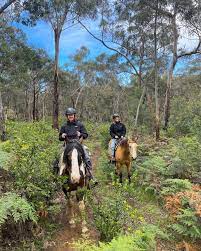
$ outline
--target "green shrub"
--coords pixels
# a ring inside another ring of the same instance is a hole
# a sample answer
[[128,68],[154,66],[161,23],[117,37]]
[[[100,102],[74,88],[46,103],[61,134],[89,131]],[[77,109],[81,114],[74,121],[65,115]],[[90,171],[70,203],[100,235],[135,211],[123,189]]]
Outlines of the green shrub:
[[187,179],[186,178],[190,179],[193,177],[198,177],[201,170],[200,166],[201,160],[201,145],[196,138],[197,137],[193,137],[185,136],[187,137],[182,137],[177,140],[174,140],[171,145],[171,152],[172,162],[168,169],[170,175],[183,179]]
[[36,213],[34,209],[25,199],[14,193],[7,193],[1,198],[0,199],[0,226],[5,223],[8,218],[11,216],[15,223],[20,221],[25,222],[26,220],[30,220],[36,223],[37,219]]
[[190,190],[192,186],[191,182],[190,181],[186,179],[187,180],[177,179],[167,179],[163,182],[162,186],[163,186],[161,193],[163,195],[167,195],[176,194],[177,192],[181,192],[185,190]]
[[34,205],[36,209],[41,209],[45,207],[48,199],[54,194],[57,185],[56,178],[53,174],[52,169],[52,163],[58,153],[58,133],[52,129],[50,125],[46,123],[40,122],[35,123],[10,123],[8,126],[8,132],[10,136],[10,141],[7,141],[3,149],[10,152],[10,170],[13,174],[15,178],[15,184],[14,182],[15,189],[21,193],[25,194],[26,198]]
[[201,237],[201,227],[199,219],[196,215],[195,211],[193,209],[189,208],[183,208],[185,209],[180,209],[180,213],[178,214],[176,218],[177,222],[170,227],[178,234],[182,236],[188,237],[192,240],[200,239]]
[[175,128],[175,132],[179,135],[183,135],[191,133],[195,134],[197,131],[200,136],[201,122],[201,105],[200,98],[196,96],[196,98],[192,99],[186,99],[186,97],[176,97],[173,101],[172,107],[174,107],[172,110],[170,120],[171,129],[173,127]]
[[113,197],[107,196],[103,198],[101,198],[101,201],[97,200],[97,201],[91,199],[90,202],[90,206],[91,206],[93,210],[94,220],[96,227],[100,233],[101,237],[101,240],[108,241],[110,241],[115,237],[120,234],[122,227],[121,221],[123,209],[123,202],[119,196],[115,196],[115,198]]
[[111,138],[109,132],[110,124],[108,123],[104,123],[106,124],[102,124],[96,129],[96,133],[98,138],[97,138],[101,143],[101,144],[104,149],[107,149],[110,138]]
[[122,235],[115,238],[109,243],[99,243],[99,246],[91,245],[88,243],[76,243],[75,246],[84,251],[150,251],[155,250],[156,244],[156,236],[161,232],[157,230],[159,229],[153,225],[147,225],[142,228],[138,230],[137,230],[131,235]]
[[0,143],[0,167],[4,167],[4,169],[7,163],[9,158],[9,154],[6,152],[2,150],[3,146],[7,143],[5,141],[4,143]]
[[150,190],[154,192],[155,193],[159,193],[159,192],[161,189],[162,184],[166,178],[164,177],[168,175],[167,172],[167,164],[163,159],[162,157],[158,156],[150,156],[150,158],[148,159],[137,168],[137,173],[138,179],[141,185],[145,186],[147,190]]

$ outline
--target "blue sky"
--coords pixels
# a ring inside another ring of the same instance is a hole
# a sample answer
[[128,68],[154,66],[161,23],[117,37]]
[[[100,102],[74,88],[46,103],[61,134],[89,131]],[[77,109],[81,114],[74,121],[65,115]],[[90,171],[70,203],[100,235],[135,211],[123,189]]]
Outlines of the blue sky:
[[[104,52],[104,53],[111,54],[112,52],[108,49],[104,47],[101,43],[96,40],[85,30],[78,24],[63,31],[61,36],[60,43],[60,59],[59,57],[60,66],[62,66],[66,63],[70,63],[71,57],[82,45],[89,48],[91,53],[91,57],[94,57]],[[42,21],[39,21],[36,26],[32,27],[28,27],[21,24],[16,24],[14,25],[23,30],[26,35],[28,44],[32,47],[37,48],[41,48],[45,50],[52,59],[54,56],[54,35],[50,25]],[[99,35],[98,30],[98,23],[91,21],[92,22],[86,21],[87,26],[94,34]]]
[[[91,53],[89,54],[92,59],[101,53],[112,54],[112,51],[104,47],[101,43],[96,40],[85,30],[78,24],[63,31],[61,36],[60,43],[60,55],[59,62],[61,67],[65,65],[66,63],[71,64],[71,57],[81,46],[85,46],[89,48]],[[45,50],[52,59],[54,56],[54,35],[50,25],[42,21],[38,21],[36,26],[32,27],[28,27],[21,24],[16,24],[14,25],[23,30],[26,35],[28,44],[32,47],[37,48],[41,48]],[[188,50],[195,47],[196,41],[192,39],[188,40],[186,36],[181,38],[180,42],[180,46]],[[92,33],[100,36],[99,32],[98,21],[91,21],[87,20],[83,23],[85,23]],[[185,67],[188,63],[188,61],[180,60],[177,64],[176,68],[176,72],[181,73]]]

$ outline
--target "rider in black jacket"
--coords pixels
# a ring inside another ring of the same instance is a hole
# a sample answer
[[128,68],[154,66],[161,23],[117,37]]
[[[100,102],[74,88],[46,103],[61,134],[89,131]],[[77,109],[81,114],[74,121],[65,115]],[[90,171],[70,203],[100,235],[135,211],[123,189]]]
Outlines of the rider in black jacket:
[[[76,110],[73,108],[68,108],[65,113],[66,117],[67,117],[67,121],[61,128],[59,134],[59,139],[60,141],[64,141],[66,139],[70,140],[75,139],[80,140],[81,138],[86,139],[88,136],[88,134],[84,126],[80,121],[76,120],[75,114],[76,116]],[[86,151],[86,147],[83,146],[84,154],[84,161],[86,165],[90,179],[93,179],[92,173],[92,165],[87,149]]]
[[113,162],[115,159],[114,155],[115,153],[115,147],[118,140],[119,139],[125,137],[126,133],[126,128],[124,124],[122,123],[121,123],[119,114],[113,114],[113,122],[110,127],[110,134],[112,138],[111,147],[111,158]]
[[[59,139],[60,141],[64,141],[65,139],[61,136],[64,134],[66,134],[67,138],[70,139],[79,139],[81,138],[86,139],[88,136],[88,134],[84,126],[81,122],[77,120],[71,121],[68,120],[65,124],[61,127],[59,135]],[[78,137],[78,133],[79,131],[79,135]]]

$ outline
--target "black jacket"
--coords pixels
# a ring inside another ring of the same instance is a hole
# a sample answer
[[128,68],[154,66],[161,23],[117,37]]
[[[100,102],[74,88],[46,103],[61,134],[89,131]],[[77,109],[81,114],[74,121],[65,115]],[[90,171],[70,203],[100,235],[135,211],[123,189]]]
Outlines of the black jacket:
[[112,138],[115,138],[115,136],[122,137],[120,136],[125,136],[126,134],[126,128],[124,124],[120,122],[115,123],[111,124],[110,129],[110,134]]
[[[62,138],[62,134],[65,133],[67,134],[67,138],[70,139],[77,139],[83,137],[83,139],[86,139],[88,136],[88,134],[84,126],[80,121],[76,120],[77,121],[71,122],[67,121],[61,128],[59,134],[59,139],[60,141],[64,141],[64,138]],[[81,134],[80,137],[77,136],[77,132],[78,130]]]

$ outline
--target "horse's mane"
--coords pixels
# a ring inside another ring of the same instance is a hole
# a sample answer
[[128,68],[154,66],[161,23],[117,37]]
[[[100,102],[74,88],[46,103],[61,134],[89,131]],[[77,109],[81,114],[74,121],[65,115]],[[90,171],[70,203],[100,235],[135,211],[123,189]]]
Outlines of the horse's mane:
[[68,159],[68,156],[69,154],[74,148],[77,149],[79,155],[83,157],[82,158],[84,157],[84,151],[82,146],[81,143],[76,140],[71,141],[67,142],[64,152],[63,159],[64,163],[67,163]]
[[118,144],[120,146],[128,146],[128,139],[126,138],[124,138],[120,140]]

